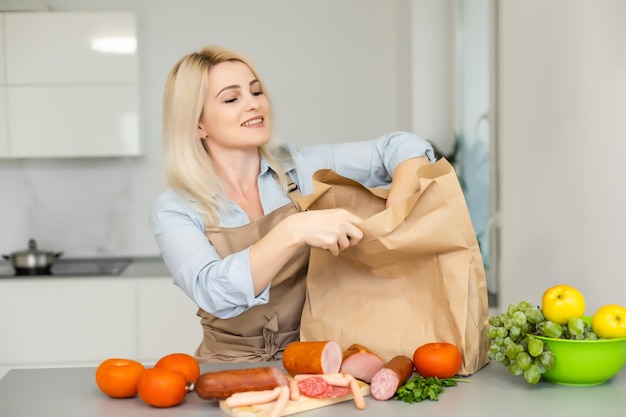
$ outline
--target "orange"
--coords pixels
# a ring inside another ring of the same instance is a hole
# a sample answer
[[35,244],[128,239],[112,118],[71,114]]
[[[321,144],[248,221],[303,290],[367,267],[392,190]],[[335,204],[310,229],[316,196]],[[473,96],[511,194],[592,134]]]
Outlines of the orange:
[[138,380],[137,389],[140,398],[146,403],[152,406],[161,408],[174,406],[180,404],[184,399],[188,391],[187,377],[182,372],[158,368],[151,368],[145,370]]
[[196,381],[200,374],[200,367],[198,362],[194,357],[184,353],[174,353],[167,355],[158,360],[154,367],[157,368],[178,371],[183,373],[186,377],[188,383],[192,384]]
[[561,284],[552,287],[546,290],[542,297],[542,310],[543,314],[546,319],[562,325],[567,323],[572,318],[581,318],[585,312],[585,300],[583,294],[577,289],[568,285]]
[[123,398],[134,397],[137,393],[137,383],[139,378],[145,370],[145,366],[134,360],[119,358],[111,358],[103,361],[96,370],[95,378],[97,385],[101,391],[110,396],[116,398]]
[[462,363],[462,356],[459,350],[454,344],[443,342],[434,342],[425,344],[419,347],[414,351],[413,358],[414,366],[418,374],[424,377],[436,377],[440,379],[449,378],[455,376],[460,370]]

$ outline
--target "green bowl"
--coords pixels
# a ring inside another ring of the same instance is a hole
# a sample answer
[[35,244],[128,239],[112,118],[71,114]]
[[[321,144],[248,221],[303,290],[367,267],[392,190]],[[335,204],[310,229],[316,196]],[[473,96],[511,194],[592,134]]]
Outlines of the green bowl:
[[620,372],[626,362],[626,338],[590,340],[579,340],[557,339],[540,336],[535,336],[544,342],[554,354],[556,359],[555,367],[541,375],[547,381],[561,385],[584,386],[600,385],[606,382]]

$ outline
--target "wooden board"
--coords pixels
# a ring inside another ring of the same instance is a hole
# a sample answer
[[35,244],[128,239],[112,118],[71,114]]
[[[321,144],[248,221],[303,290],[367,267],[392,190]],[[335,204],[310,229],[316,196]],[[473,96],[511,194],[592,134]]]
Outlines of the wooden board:
[[[353,400],[353,395],[349,394],[343,397],[326,399],[313,399],[301,395],[297,401],[290,400],[281,415],[285,416],[303,412],[339,403]],[[274,406],[275,402],[252,406],[246,406],[231,408],[226,405],[223,399],[219,403],[221,409],[229,415],[235,417],[266,417]],[[366,396],[370,394],[370,385],[358,380],[363,395]]]

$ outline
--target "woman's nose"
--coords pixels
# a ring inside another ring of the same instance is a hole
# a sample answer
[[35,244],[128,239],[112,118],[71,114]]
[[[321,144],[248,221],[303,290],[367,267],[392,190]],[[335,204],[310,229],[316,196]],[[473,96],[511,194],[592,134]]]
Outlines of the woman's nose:
[[251,94],[247,97],[246,104],[246,109],[249,110],[253,110],[258,109],[259,106],[259,102],[256,96],[252,94]]

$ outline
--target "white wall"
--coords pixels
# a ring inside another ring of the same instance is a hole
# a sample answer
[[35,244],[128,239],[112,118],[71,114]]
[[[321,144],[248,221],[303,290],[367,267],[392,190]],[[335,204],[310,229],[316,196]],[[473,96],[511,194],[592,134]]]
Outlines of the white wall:
[[500,12],[498,117],[499,123],[501,227],[502,238],[500,279],[502,307],[523,300],[539,303],[544,290],[555,284],[566,283],[576,286],[586,295],[589,315],[606,303],[626,304],[626,114],[626,2],[618,0],[526,0],[500,2]]
[[[443,29],[432,22],[446,22],[445,9],[438,0],[317,0],[307,1],[273,0],[269,1],[241,0],[234,2],[206,0],[46,0],[49,9],[59,11],[129,10],[137,12],[139,33],[140,125],[145,155],[139,158],[66,160],[0,160],[0,254],[25,249],[29,238],[37,239],[42,250],[64,251],[65,256],[158,255],[148,223],[148,205],[161,188],[161,112],[163,85],[170,68],[183,55],[209,44],[218,44],[238,50],[252,58],[266,81],[275,110],[277,138],[302,145],[307,143],[368,139],[393,130],[415,128],[434,142],[445,141],[446,108],[449,102],[446,79],[448,40]],[[412,85],[423,86],[418,102],[419,118],[412,113]],[[419,16],[417,28],[422,35],[416,42],[411,33],[411,18]],[[33,122],[33,136],[45,134]],[[419,65],[420,70],[413,77],[411,64]],[[419,53],[411,53],[412,44],[418,45]],[[427,103],[436,103],[426,114]]]
[[454,140],[455,126],[454,116],[455,84],[453,80],[455,76],[455,51],[454,0],[412,0],[412,33],[411,37],[412,45],[412,128],[415,133],[437,144],[444,153],[451,152]]

